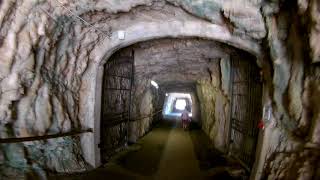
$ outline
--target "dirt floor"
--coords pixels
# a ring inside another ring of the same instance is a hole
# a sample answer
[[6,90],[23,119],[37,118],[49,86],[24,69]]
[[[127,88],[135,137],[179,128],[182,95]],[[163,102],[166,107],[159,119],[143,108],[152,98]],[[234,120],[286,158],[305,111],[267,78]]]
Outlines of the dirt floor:
[[125,150],[116,154],[110,161],[102,167],[96,169],[88,172],[68,175],[51,176],[50,179],[57,179],[61,180],[68,179],[129,179],[131,180],[136,179],[169,180],[192,179],[196,180],[205,179],[221,179],[225,180],[232,179],[248,179],[246,172],[237,162],[225,157],[224,155],[212,147],[208,138],[196,125],[192,125],[188,131],[183,130],[180,126],[179,122],[170,122],[166,121],[159,124],[149,133],[139,140],[137,143],[130,146]]

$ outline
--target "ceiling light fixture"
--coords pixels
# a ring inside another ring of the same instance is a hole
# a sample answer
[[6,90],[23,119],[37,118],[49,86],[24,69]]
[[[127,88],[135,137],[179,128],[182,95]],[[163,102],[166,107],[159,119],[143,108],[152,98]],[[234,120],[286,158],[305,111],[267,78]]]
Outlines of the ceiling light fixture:
[[157,83],[155,81],[151,80],[151,85],[158,89],[159,87]]

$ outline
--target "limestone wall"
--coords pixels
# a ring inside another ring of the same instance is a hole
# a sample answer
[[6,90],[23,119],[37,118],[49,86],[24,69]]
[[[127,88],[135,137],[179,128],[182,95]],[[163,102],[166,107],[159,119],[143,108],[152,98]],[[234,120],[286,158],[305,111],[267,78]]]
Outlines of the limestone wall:
[[[319,131],[320,127],[318,98],[319,80],[319,4],[317,0],[278,1],[244,0],[221,1],[217,0],[186,1],[174,0],[161,1],[143,0],[82,1],[30,0],[25,1],[7,0],[0,3],[0,138],[26,137],[71,131],[77,129],[94,128],[94,133],[81,135],[80,140],[76,138],[57,139],[27,143],[1,144],[0,157],[0,169],[8,176],[19,172],[21,176],[38,168],[66,172],[83,170],[87,161],[93,166],[100,164],[97,157],[98,133],[98,106],[99,68],[117,49],[134,43],[151,39],[167,37],[200,37],[225,43],[249,52],[255,55],[264,73],[264,103],[271,103],[273,108],[273,120],[266,125],[265,131],[260,134],[260,145],[257,157],[255,179],[260,179],[261,175],[265,178],[292,178],[291,172],[296,172],[295,177],[309,179],[317,177],[316,173],[319,166],[315,160],[319,154]],[[62,156],[59,151],[53,151],[65,142],[70,142],[63,151],[71,156]],[[125,40],[118,39],[117,30],[125,30],[126,34]],[[63,169],[63,162],[67,163],[73,169]],[[70,11],[75,15],[81,17],[85,22],[70,15]],[[41,154],[42,159],[31,154]],[[294,166],[300,161],[302,166]],[[11,152],[16,152],[14,158]]]
[[133,96],[133,105],[132,114],[134,122],[130,123],[130,141],[132,142],[136,142],[140,137],[144,135],[148,132],[150,131],[153,120],[152,114],[156,111],[155,107],[152,101],[154,97],[153,96],[150,83],[150,80],[146,79],[142,80],[136,80],[135,89]]
[[228,83],[221,81],[221,76],[220,63],[226,63],[222,61],[229,61],[229,59],[222,59],[221,61],[216,62],[215,66],[212,67],[210,71],[211,73],[211,80],[203,80],[198,82],[197,88],[197,92],[199,99],[200,104],[201,120],[202,128],[212,141],[216,148],[222,151],[226,151],[228,131],[229,128],[227,124],[229,111],[230,97],[229,92],[223,92],[221,83]]
[[[317,129],[319,123],[319,119],[317,113],[320,105],[307,106],[314,101],[309,99],[316,90],[312,88],[320,86],[315,77],[320,66],[311,63],[317,61],[319,55],[313,54],[317,51],[314,45],[314,27],[318,23],[313,23],[315,18],[315,14],[314,8],[320,5],[312,1],[298,1],[297,5],[288,1],[282,3],[274,2],[263,7],[263,12],[268,32],[266,49],[268,46],[273,68],[268,70],[268,66],[264,62],[265,94],[266,96],[265,103],[271,102],[273,109],[273,117],[271,121],[267,123],[267,127],[260,135],[261,148],[256,162],[257,174],[253,178],[258,179],[262,178],[271,179],[310,179],[319,177],[319,164],[316,160],[319,156],[319,145],[314,138],[317,134],[313,129]],[[318,99],[314,97],[311,99]]]
[[[197,91],[200,101],[200,106],[202,121],[202,127],[203,129],[213,142],[214,146],[222,152],[228,152],[229,136],[231,110],[230,108],[232,95],[231,88],[233,88],[234,94],[248,94],[248,87],[240,86],[240,89],[236,84],[232,84],[231,79],[231,68],[240,73],[235,73],[235,81],[243,81],[247,80],[252,81],[260,77],[247,77],[246,72],[249,65],[259,70],[255,63],[255,59],[241,52],[230,53],[228,57],[223,58],[216,62],[215,66],[211,67],[210,70],[211,79],[199,81],[197,85]],[[239,114],[245,115],[249,112],[245,106],[249,106],[247,99],[233,98],[235,110]],[[231,61],[244,61],[248,63],[242,63],[235,67],[231,67]],[[249,94],[252,98],[261,98],[261,96],[257,97],[254,97],[254,94]],[[253,105],[261,108],[262,104],[255,104]],[[243,117],[240,118],[246,121],[251,121]]]
[[[99,135],[99,109],[96,105],[99,100],[96,90],[101,82],[97,83],[99,67],[108,59],[108,53],[112,53],[121,46],[149,38],[186,35],[191,36],[195,34],[207,37],[212,35],[218,39],[257,53],[257,44],[248,40],[248,38],[238,39],[232,37],[223,27],[215,26],[201,19],[196,18],[183,10],[163,1],[156,2],[146,1],[129,1],[118,3],[118,1],[99,1],[86,3],[75,1],[42,1],[38,0],[22,1],[1,1],[1,39],[1,70],[0,74],[1,84],[0,116],[1,122],[1,138],[16,137],[29,137],[40,135],[66,132],[78,129],[94,128],[94,134],[87,134],[81,135],[81,145],[77,144],[75,148],[82,152],[86,162],[96,167],[99,163],[98,153]],[[127,29],[125,44],[117,38],[117,31],[123,29]],[[11,157],[6,155],[8,151],[3,148],[2,154],[3,162],[11,161]],[[199,24],[205,31],[191,28]],[[206,27],[219,30],[223,32],[207,31]],[[75,16],[79,16],[86,21],[93,24],[89,25]],[[16,145],[17,151],[21,151],[24,146]],[[18,158],[24,162],[28,155]],[[20,163],[24,167],[30,167],[25,163]],[[168,28],[179,28],[176,30],[170,30]],[[80,162],[72,161],[76,163],[83,163],[79,158]]]

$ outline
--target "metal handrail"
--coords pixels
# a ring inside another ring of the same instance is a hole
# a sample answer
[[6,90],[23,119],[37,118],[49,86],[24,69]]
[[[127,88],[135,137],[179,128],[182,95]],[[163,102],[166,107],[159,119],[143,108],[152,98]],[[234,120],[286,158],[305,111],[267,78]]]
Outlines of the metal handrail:
[[161,112],[163,111],[161,110],[159,111],[158,111],[154,113],[144,116],[143,116],[136,118],[132,119],[126,118],[115,118],[111,119],[107,118],[106,119],[110,120],[106,122],[106,125],[109,127],[120,124],[126,122],[133,122],[141,120],[145,118],[152,117]]
[[[75,130],[70,132],[62,133],[47,135],[40,136],[26,137],[19,137],[0,139],[0,144],[9,143],[17,143],[22,142],[35,141],[51,139],[56,138],[62,137],[73,136],[85,133],[91,132],[91,133],[93,132],[92,128],[90,128],[86,130]],[[157,114],[163,111],[161,110],[158,111],[147,116],[143,116],[129,121],[137,121],[148,117],[152,117]]]
[[69,136],[73,136],[84,133],[93,132],[92,128],[85,130],[75,130],[70,132],[54,134],[50,135],[37,136],[29,137],[18,137],[12,138],[0,139],[0,144],[5,143],[15,143],[31,141],[45,140],[50,139],[56,138]]

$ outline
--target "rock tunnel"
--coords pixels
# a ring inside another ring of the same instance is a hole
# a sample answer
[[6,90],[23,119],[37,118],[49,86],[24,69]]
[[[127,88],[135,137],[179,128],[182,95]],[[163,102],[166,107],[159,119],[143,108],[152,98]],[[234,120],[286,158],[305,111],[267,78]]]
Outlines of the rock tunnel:
[[[216,179],[228,177],[234,179],[320,179],[320,109],[318,96],[320,89],[320,51],[319,47],[320,5],[317,0],[277,1],[255,0],[233,0],[229,1],[211,0],[122,0],[71,1],[61,0],[32,0],[24,1],[9,0],[0,2],[0,177],[4,179],[84,179],[89,178],[144,179]],[[181,129],[180,114],[185,106],[191,117],[190,127],[186,132]],[[178,102],[184,104],[182,109],[177,106]]]

